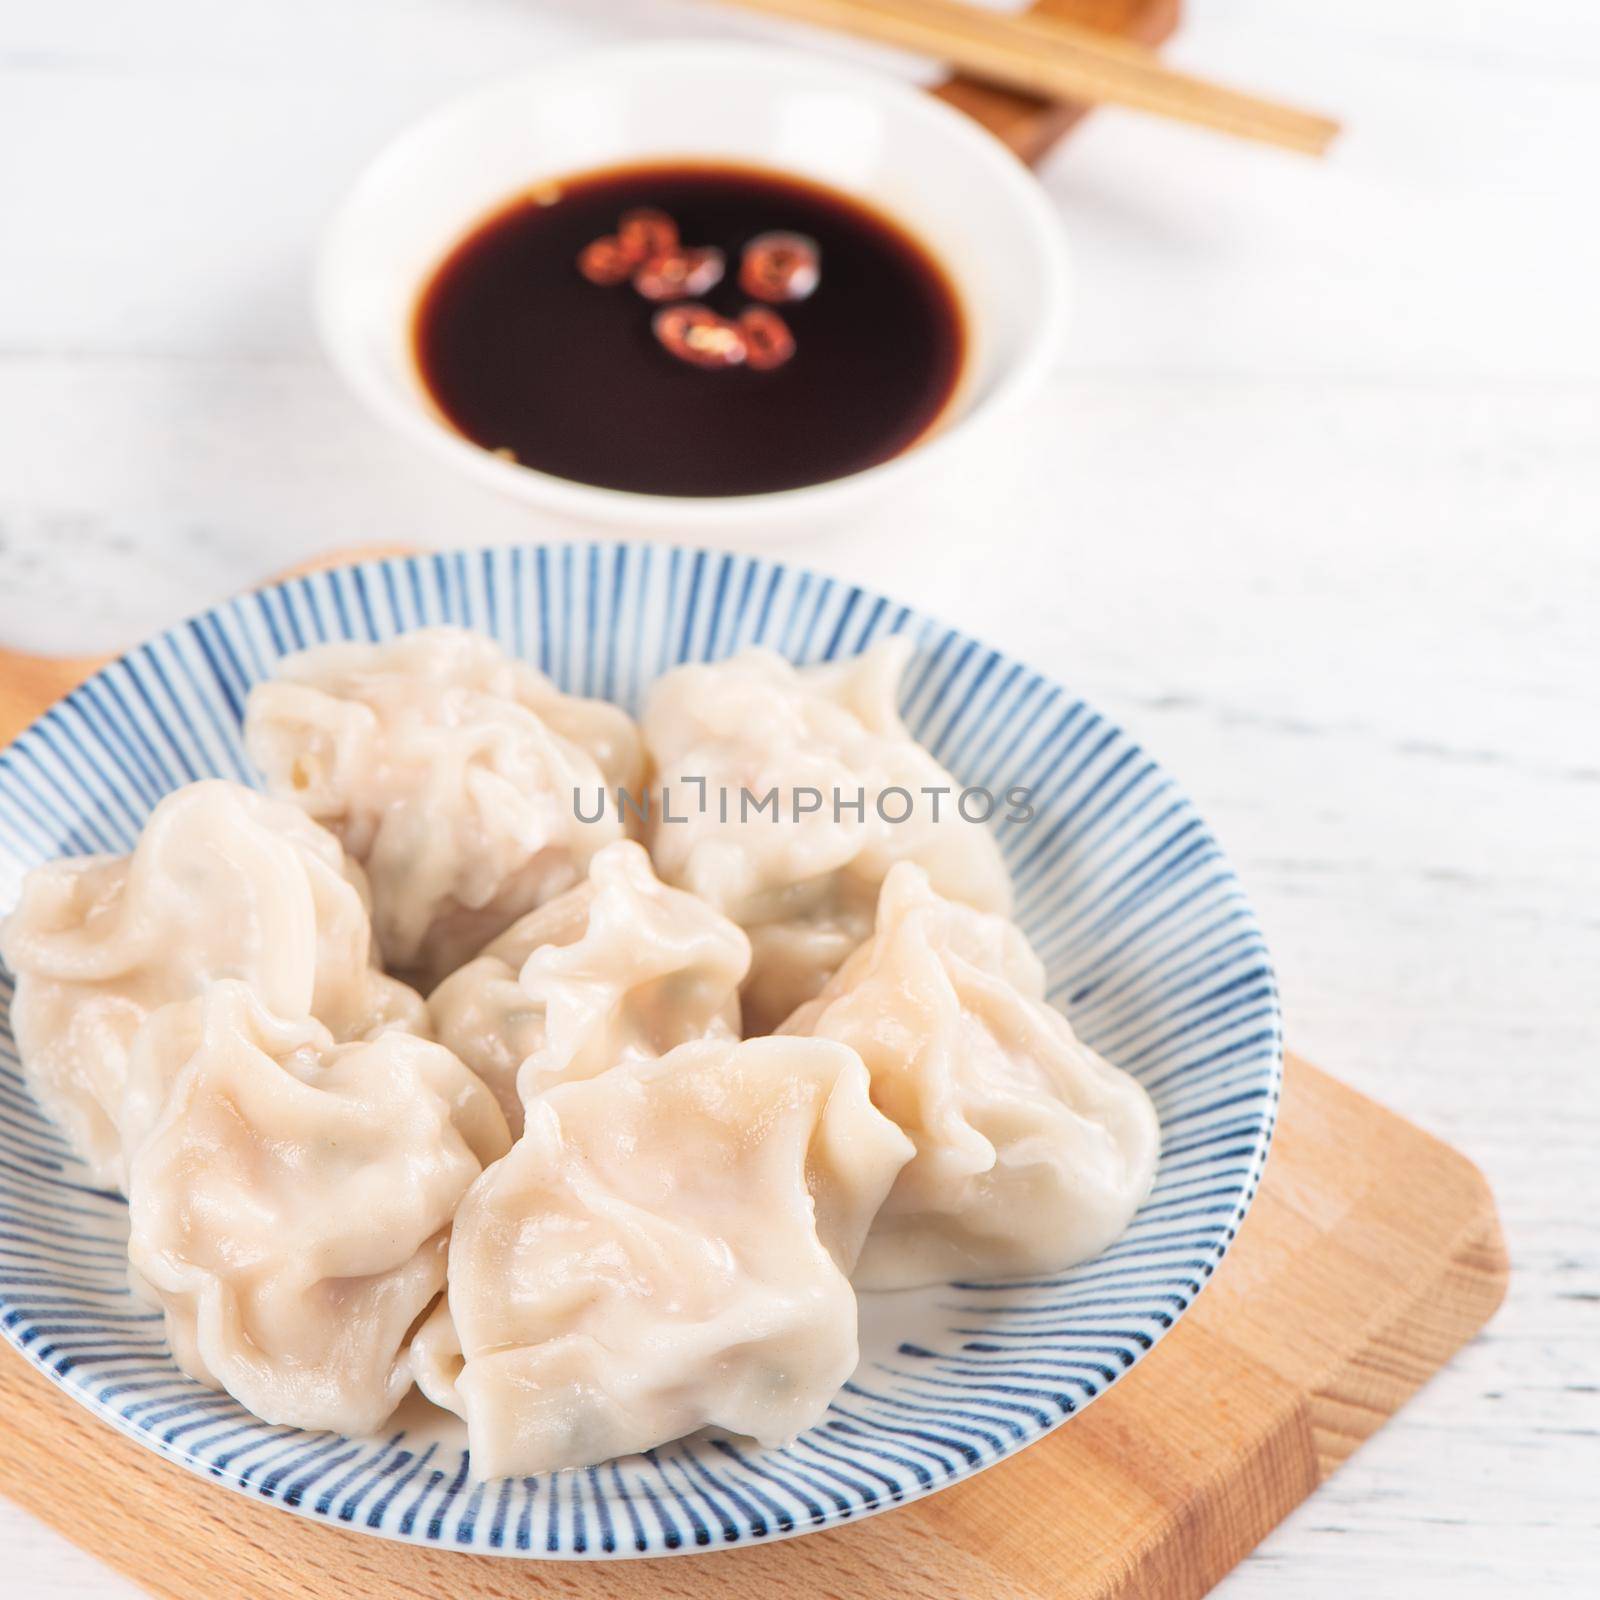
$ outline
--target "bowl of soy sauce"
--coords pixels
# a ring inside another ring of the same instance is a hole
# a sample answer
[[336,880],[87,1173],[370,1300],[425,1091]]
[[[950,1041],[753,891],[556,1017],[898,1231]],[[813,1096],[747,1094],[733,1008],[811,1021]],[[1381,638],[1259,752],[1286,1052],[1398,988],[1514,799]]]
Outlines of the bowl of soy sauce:
[[316,312],[334,365],[378,415],[461,470],[535,507],[584,520],[691,533],[820,519],[954,457],[1033,391],[1060,347],[1066,304],[1065,247],[1058,220],[1032,177],[1003,146],[964,117],[921,93],[861,70],[775,48],[682,42],[600,51],[477,92],[438,111],[392,144],[357,183],[332,223],[317,267]]

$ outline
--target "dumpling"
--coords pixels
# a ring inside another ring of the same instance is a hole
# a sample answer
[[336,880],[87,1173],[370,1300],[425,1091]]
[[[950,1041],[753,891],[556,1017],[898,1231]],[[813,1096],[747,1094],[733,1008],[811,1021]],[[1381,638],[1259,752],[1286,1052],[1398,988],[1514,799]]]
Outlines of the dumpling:
[[177,790],[156,805],[131,856],[63,859],[35,869],[25,881],[19,905],[0,930],[0,956],[18,977],[10,1019],[24,1065],[42,1105],[61,1124],[99,1183],[121,1186],[125,1165],[121,1120],[128,1056],[138,1029],[152,1010],[199,994],[212,979],[239,978],[274,1014],[290,1018],[317,1017],[339,1039],[358,1038],[390,1025],[426,1031],[426,1012],[421,997],[373,967],[365,879],[331,834],[290,806],[233,783],[213,779]]
[[175,1361],[196,1380],[227,1391],[265,1422],[361,1435],[380,1427],[412,1384],[408,1334],[444,1286],[450,1220],[471,1183],[509,1147],[509,1132],[490,1092],[443,1046],[398,1031],[340,1047],[316,1021],[275,1019],[240,983],[224,982],[160,1018],[172,1047],[193,1046],[189,1058],[151,1064],[172,1079],[160,1114],[131,1163],[129,1256],[135,1289],[162,1305]]
[[435,990],[428,1004],[437,1035],[493,1089],[515,1133],[522,1127],[522,1100],[558,1082],[594,1075],[624,1060],[655,1058],[680,1043],[703,1037],[737,1038],[739,1025],[738,987],[750,964],[749,942],[739,927],[696,898],[660,883],[642,846],[621,839],[594,855],[586,882],[520,920]]
[[872,933],[875,892],[849,875],[813,880],[783,899],[780,915],[747,928],[752,953],[750,974],[740,993],[747,1034],[769,1034],[803,1002],[815,996],[830,976]]
[[583,1466],[658,1445],[709,1424],[779,1445],[819,1419],[857,1362],[857,1305],[847,1277],[867,1226],[912,1147],[868,1099],[866,1073],[854,1052],[824,1040],[766,1039],[686,1043],[655,1062],[631,1063],[591,1079],[559,1085],[528,1103],[526,1130],[511,1152],[473,1186],[457,1215],[450,1253],[448,1301],[419,1335],[416,1370],[423,1392],[466,1416],[474,1473],[488,1478]]
[[376,936],[388,967],[430,987],[525,913],[579,882],[593,853],[624,833],[615,790],[637,791],[643,758],[632,720],[614,706],[564,695],[531,667],[508,658],[494,641],[459,628],[422,629],[381,645],[331,644],[282,660],[277,680],[254,688],[246,712],[246,744],[273,791],[333,830],[371,877]]
[[926,868],[941,894],[1004,915],[1012,904],[1009,878],[992,832],[959,814],[957,783],[910,735],[896,711],[896,689],[912,651],[910,640],[892,635],[849,661],[798,669],[769,650],[753,649],[717,663],[686,665],[664,675],[649,693],[641,728],[666,800],[654,808],[649,845],[663,878],[702,897],[746,928],[752,939],[754,964],[743,994],[746,1032],[769,1032],[799,1003],[812,997],[850,951],[870,934],[878,887],[895,862],[912,859]]
[[834,1039],[859,1051],[871,1076],[872,1101],[912,1139],[917,1153],[901,1172],[866,1242],[855,1279],[861,1287],[885,1290],[954,1279],[995,1279],[1055,1272],[1102,1252],[1125,1228],[1150,1189],[1159,1147],[1158,1116],[1141,1086],[1078,1041],[1065,1017],[1043,1002],[1044,972],[1022,934],[1011,923],[939,897],[920,868],[907,862],[894,868],[884,883],[873,939],[852,955],[816,999],[801,1007],[781,1028],[783,1034]]

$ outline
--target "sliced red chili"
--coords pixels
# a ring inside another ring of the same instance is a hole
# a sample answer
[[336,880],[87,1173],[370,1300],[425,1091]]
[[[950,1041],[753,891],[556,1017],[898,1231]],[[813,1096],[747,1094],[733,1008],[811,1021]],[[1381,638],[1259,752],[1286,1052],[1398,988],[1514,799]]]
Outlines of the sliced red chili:
[[784,319],[776,312],[766,307],[749,307],[742,312],[736,325],[746,344],[746,364],[755,371],[768,371],[778,368],[791,359],[795,352],[795,339]]
[[793,302],[807,298],[820,283],[820,251],[815,241],[798,233],[775,231],[756,236],[744,247],[740,267],[739,285],[754,298],[771,303]]
[[699,248],[683,248],[649,258],[636,272],[633,279],[634,288],[645,298],[654,301],[673,300],[702,295],[721,281],[726,269],[725,255],[715,247]]
[[639,267],[642,258],[639,252],[615,235],[606,235],[593,241],[582,250],[577,259],[578,269],[586,279],[598,285],[613,286],[627,281]]
[[686,303],[666,307],[656,312],[651,324],[655,337],[670,354],[692,365],[711,370],[725,369],[743,364],[747,355],[746,338],[737,326],[703,305]]
[[679,244],[680,236],[677,224],[671,216],[660,210],[652,208],[637,208],[624,213],[619,222],[618,235],[624,244],[636,249],[640,260],[673,252]]

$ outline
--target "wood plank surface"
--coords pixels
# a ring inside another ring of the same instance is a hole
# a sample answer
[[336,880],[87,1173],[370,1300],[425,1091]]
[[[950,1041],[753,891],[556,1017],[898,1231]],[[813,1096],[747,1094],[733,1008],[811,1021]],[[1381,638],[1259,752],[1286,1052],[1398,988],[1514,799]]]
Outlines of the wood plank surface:
[[[1600,101],[1576,64],[1600,61],[1600,6],[1417,0],[1400,14],[1391,0],[1187,6],[1180,59],[1208,73],[1342,111],[1357,135],[1321,168],[1114,111],[1087,119],[1051,164],[1050,193],[1069,230],[1081,289],[1066,355],[1010,435],[978,450],[973,471],[933,476],[837,530],[790,528],[761,549],[953,619],[1088,697],[1159,756],[1226,844],[1270,936],[1297,1050],[1470,1154],[1489,1175],[1516,1267],[1508,1300],[1482,1334],[1218,1586],[1230,1600],[1484,1600],[1588,1593],[1600,1563],[1593,1480],[1600,1425],[1600,1088],[1597,1084],[1600,854],[1592,848],[1600,766],[1600,450],[1600,317],[1586,316],[1600,241],[1600,209],[1578,206],[1600,138]],[[0,107],[5,228],[0,390],[0,646],[81,654],[140,639],[299,556],[367,533],[468,545],[547,536],[520,503],[491,496],[376,424],[327,369],[304,316],[309,255],[336,191],[425,106],[567,51],[652,36],[670,23],[659,6],[280,1],[220,30],[203,0],[4,7]],[[4,1600],[135,1600],[135,1586],[11,1503],[0,1502]],[[711,9],[678,14],[703,34],[735,27]]]
[[[1260,1193],[1227,1261],[1179,1326],[1143,1363],[1067,1427],[969,1482],[861,1524],[760,1548],[683,1559],[597,1564],[518,1562],[445,1553],[332,1530],[196,1478],[105,1427],[9,1350],[0,1356],[0,1490],[157,1595],[179,1600],[304,1595],[308,1600],[497,1597],[734,1597],[962,1600],[1181,1600],[1201,1595],[1404,1403],[1489,1317],[1504,1295],[1508,1268],[1493,1201],[1478,1171],[1459,1154],[1299,1059],[1289,1058],[1279,1129]],[[1084,113],[956,78],[936,91],[997,134],[1032,162]],[[93,669],[94,660],[53,661],[0,651],[0,743]],[[1180,0],[1045,0],[1036,8],[1157,44],[1176,24]]]
[[783,1600],[849,1596],[851,1600],[1189,1600],[1204,1593],[1413,1393],[1490,1316],[1506,1288],[1506,1262],[1493,1202],[1479,1173],[1458,1153],[1300,1060],[1289,1059],[1279,1130],[1261,1189],[1230,1255],[1178,1327],[1135,1369],[1058,1432],[965,1483],[855,1525],[738,1552],[620,1563],[540,1563],[451,1554],[328,1528],[192,1476],[100,1423],[9,1349],[0,1353],[0,1490],[159,1596],[180,1600],[275,1600],[290,1592],[307,1600],[481,1600],[540,1596],[573,1600]]

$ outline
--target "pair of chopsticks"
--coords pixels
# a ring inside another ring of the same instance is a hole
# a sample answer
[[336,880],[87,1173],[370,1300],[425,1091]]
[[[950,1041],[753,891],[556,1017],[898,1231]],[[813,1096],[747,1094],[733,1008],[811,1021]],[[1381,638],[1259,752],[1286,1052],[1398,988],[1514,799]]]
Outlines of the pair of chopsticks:
[[1024,14],[995,13],[951,0],[724,0],[748,10],[809,23],[937,58],[964,72],[1049,99],[1121,105],[1313,155],[1320,155],[1339,130],[1332,119],[1225,88],[1166,67],[1150,49],[1083,27]]

